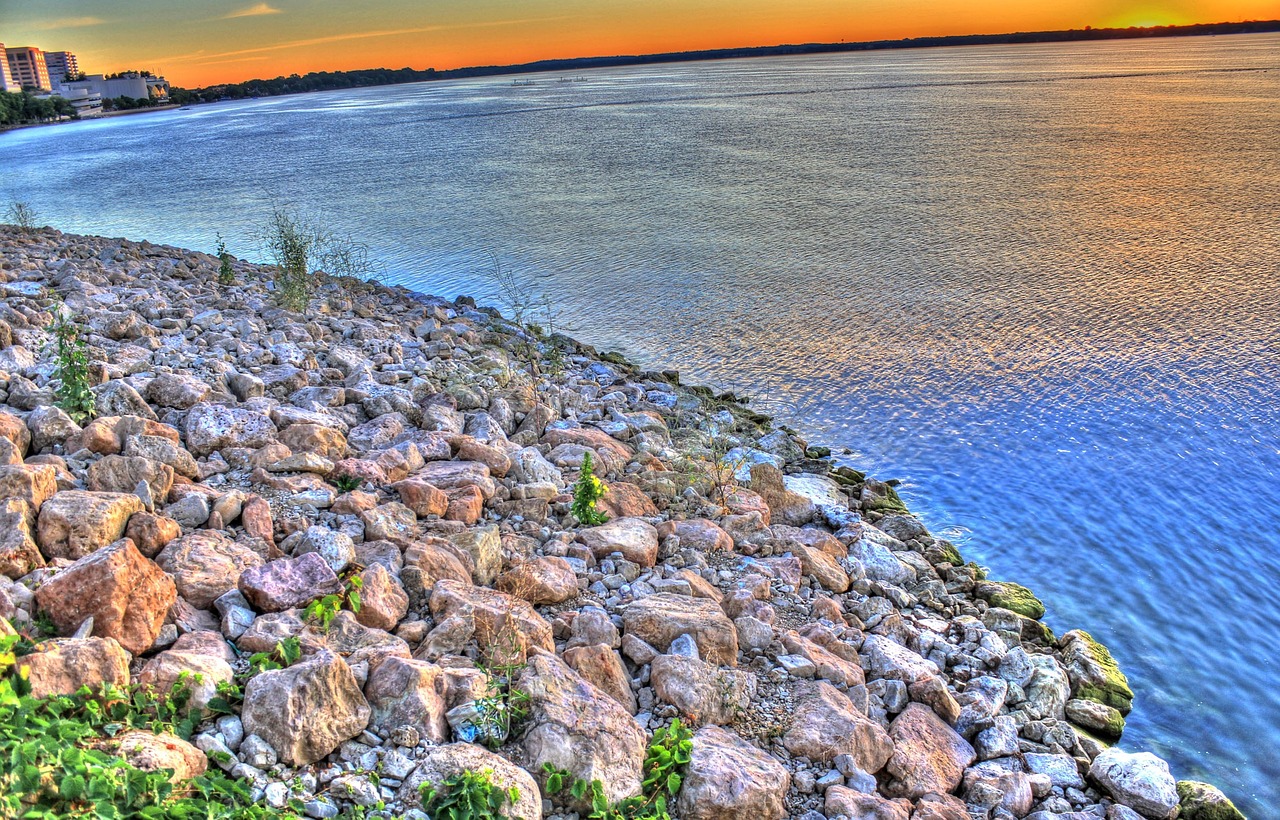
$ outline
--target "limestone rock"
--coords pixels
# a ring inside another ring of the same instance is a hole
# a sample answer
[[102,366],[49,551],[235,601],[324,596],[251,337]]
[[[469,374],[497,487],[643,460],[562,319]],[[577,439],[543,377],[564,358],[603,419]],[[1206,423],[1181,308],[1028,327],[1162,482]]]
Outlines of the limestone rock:
[[128,654],[115,639],[90,637],[81,639],[54,639],[38,643],[34,652],[17,660],[19,670],[26,668],[33,698],[42,698],[52,695],[72,695],[84,685],[97,692],[104,682],[126,687],[130,680]]
[[1180,801],[1179,820],[1245,820],[1245,816],[1235,806],[1220,790],[1209,784],[1192,781],[1178,781],[1176,786]]
[[618,702],[631,714],[635,714],[637,710],[636,698],[631,688],[630,681],[617,651],[604,644],[567,648],[563,655],[563,660],[585,680]]
[[242,719],[246,733],[258,735],[270,745],[285,765],[298,766],[315,762],[329,754],[344,741],[357,735],[367,727],[371,711],[346,662],[332,652],[322,651],[286,669],[262,672],[250,679],[245,691]]
[[651,663],[650,682],[658,699],[676,706],[690,723],[727,725],[747,712],[756,692],[756,679],[754,674],[743,671],[720,669],[693,657],[669,654],[656,656]]
[[476,641],[491,657],[512,660],[522,659],[534,646],[550,652],[555,651],[551,627],[527,602],[495,590],[462,584],[452,580],[441,580],[436,583],[430,599],[431,612],[438,622],[453,617],[461,617],[474,623]]
[[215,531],[203,530],[189,533],[167,545],[155,559],[159,566],[173,576],[179,595],[197,609],[209,609],[218,597],[237,587],[241,575],[246,569],[262,566],[263,560],[259,554]]
[[642,598],[628,605],[623,614],[624,630],[664,652],[669,648],[672,641],[683,634],[690,634],[697,644],[700,656],[709,663],[726,666],[737,666],[737,631],[732,622],[714,601],[666,593],[659,593]]
[[17,579],[44,565],[45,561],[37,545],[34,535],[36,519],[29,505],[19,498],[7,498],[0,501],[0,575]]
[[626,559],[643,567],[651,567],[656,563],[659,543],[657,530],[645,521],[635,518],[622,518],[609,521],[602,525],[585,529],[579,532],[577,539],[589,547],[597,559],[603,558],[614,552],[620,552]]
[[143,510],[143,504],[137,496],[130,494],[65,491],[52,496],[42,506],[38,520],[38,540],[41,550],[47,559],[62,558],[76,560],[121,538],[131,515]]
[[497,580],[498,589],[537,605],[560,603],[576,596],[579,591],[576,575],[568,561],[558,557],[538,557],[520,564],[502,574]]
[[198,403],[189,410],[184,427],[185,440],[191,453],[199,458],[229,447],[256,449],[273,443],[277,437],[276,427],[269,417],[263,414],[244,409],[204,403]]
[[840,785],[834,785],[825,792],[825,812],[828,817],[843,816],[852,820],[908,820],[913,817],[911,801],[903,799],[887,799],[875,794],[862,793]]
[[154,772],[166,769],[172,771],[168,781],[176,786],[205,773],[209,761],[205,753],[172,733],[164,732],[156,734],[144,729],[131,729],[110,738],[105,738],[95,742],[95,747],[111,755],[120,757],[135,768],[145,771]]
[[475,583],[488,586],[494,583],[502,567],[502,553],[501,538],[498,527],[493,525],[465,530],[452,536],[447,540],[471,556]]
[[280,558],[265,564],[248,566],[238,576],[237,587],[253,607],[262,612],[279,612],[304,606],[326,595],[343,592],[343,585],[332,569],[318,553],[305,553],[297,558]]
[[446,701],[446,680],[440,666],[420,660],[391,657],[374,666],[365,685],[364,693],[371,709],[369,729],[384,736],[397,727],[407,724],[415,726],[425,739],[433,743],[442,743],[449,738],[449,728],[444,715],[448,708]]
[[206,654],[198,651],[172,649],[161,652],[147,662],[137,677],[137,684],[150,688],[159,696],[167,696],[180,681],[191,691],[187,710],[201,717],[207,717],[210,713],[208,707],[209,701],[218,696],[217,687],[219,683],[231,683],[234,678],[234,671],[223,655]]
[[790,773],[769,755],[748,743],[731,731],[715,726],[706,726],[694,735],[692,753],[676,803],[683,820],[738,820],[749,817],[759,820],[778,820],[786,816],[785,796],[790,786]]
[[149,487],[151,496],[156,499],[163,499],[167,497],[174,480],[174,471],[172,467],[146,458],[130,456],[108,455],[91,465],[87,474],[87,485],[89,490],[97,492],[132,493],[141,482]]
[[505,759],[479,746],[463,743],[454,743],[430,748],[397,792],[397,799],[410,807],[420,806],[422,785],[428,784],[437,789],[449,778],[465,772],[489,772],[491,782],[503,790],[513,789],[519,794],[514,804],[506,803],[497,816],[514,820],[530,820],[542,817],[542,798],[537,782],[524,770]]
[[56,469],[49,465],[35,465],[18,464],[12,465],[0,466],[0,500],[16,499],[25,502],[33,512],[38,513],[42,504],[57,492]]
[[408,597],[400,583],[390,571],[380,564],[375,564],[363,570],[360,575],[362,585],[359,591],[361,605],[356,617],[359,622],[368,627],[391,631],[405,616],[408,610]]
[[770,521],[797,527],[802,526],[813,518],[816,508],[813,502],[808,498],[786,488],[781,470],[771,464],[760,463],[750,466],[751,490],[763,498],[770,511]]
[[51,578],[36,590],[36,606],[49,613],[62,634],[72,634],[86,618],[93,618],[93,636],[114,639],[125,649],[134,654],[142,653],[152,646],[177,595],[173,580],[151,561],[142,555],[130,540],[122,539],[78,560]]
[[782,738],[783,746],[793,755],[805,756],[814,761],[830,761],[840,754],[851,754],[860,769],[873,774],[879,771],[893,754],[893,746],[889,736],[880,725],[856,710],[847,696],[826,682],[815,682],[798,689],[792,724]]
[[519,742],[531,768],[541,779],[544,763],[569,772],[573,778],[602,781],[606,799],[612,802],[640,793],[641,769],[647,745],[646,732],[620,704],[585,681],[553,654],[538,652],[532,654],[516,685],[530,697],[530,728]]
[[1176,782],[1171,774],[1167,763],[1149,752],[1131,754],[1112,746],[1094,759],[1089,769],[1089,777],[1117,802],[1132,808],[1152,820],[1170,820],[1177,815],[1180,801]]
[[965,769],[977,758],[972,746],[936,715],[929,707],[913,702],[907,706],[891,724],[889,732],[894,744],[893,754],[887,765],[887,771],[894,779],[888,791],[892,795],[916,799],[930,792],[948,794],[960,784]]

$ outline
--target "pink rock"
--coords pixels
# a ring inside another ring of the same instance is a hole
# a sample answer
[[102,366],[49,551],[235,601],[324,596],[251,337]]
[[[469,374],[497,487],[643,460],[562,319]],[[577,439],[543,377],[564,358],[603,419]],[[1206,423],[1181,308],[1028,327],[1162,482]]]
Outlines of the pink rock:
[[261,612],[278,612],[303,606],[326,595],[343,593],[343,585],[329,565],[319,553],[312,552],[293,558],[279,558],[264,565],[246,568],[239,576],[238,587],[249,603]]

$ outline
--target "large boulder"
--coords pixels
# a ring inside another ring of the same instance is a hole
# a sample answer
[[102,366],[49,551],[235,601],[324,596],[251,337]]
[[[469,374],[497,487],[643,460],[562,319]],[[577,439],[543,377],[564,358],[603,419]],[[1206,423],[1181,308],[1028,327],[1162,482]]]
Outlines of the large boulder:
[[1180,801],[1179,820],[1245,820],[1243,813],[1239,811],[1231,800],[1217,788],[1209,784],[1193,781],[1178,781],[1176,786]]
[[206,772],[208,764],[208,756],[190,743],[171,733],[166,732],[156,733],[143,729],[133,729],[94,742],[94,747],[110,755],[119,757],[135,768],[146,772],[170,771],[169,782],[177,786]]
[[448,739],[449,728],[445,718],[447,681],[440,666],[420,660],[391,657],[376,665],[370,673],[364,689],[365,696],[371,708],[370,729],[383,736],[402,725],[413,725],[430,743],[442,743]]
[[478,746],[465,743],[454,743],[430,748],[420,760],[417,766],[401,786],[396,799],[409,807],[419,807],[422,802],[422,789],[425,784],[440,791],[446,780],[464,773],[487,773],[491,783],[504,791],[514,790],[516,801],[505,803],[498,811],[496,816],[513,820],[535,820],[542,816],[542,798],[537,782],[525,771],[506,759]]
[[471,556],[475,583],[488,586],[494,583],[502,567],[502,548],[499,528],[495,525],[467,529],[450,537],[449,541],[461,550]]
[[175,686],[186,686],[190,694],[186,710],[201,719],[210,715],[209,702],[216,697],[219,684],[230,684],[234,678],[234,671],[224,656],[190,650],[172,649],[161,652],[147,662],[137,677],[137,683],[152,690],[159,696],[167,696]]
[[430,598],[430,610],[438,623],[454,616],[474,622],[476,642],[491,659],[510,661],[523,659],[532,648],[538,647],[550,652],[554,652],[554,641],[551,627],[528,602],[495,590],[473,586],[446,579],[436,583]]
[[806,757],[813,761],[830,761],[840,754],[851,754],[860,769],[873,774],[879,771],[894,753],[890,737],[879,724],[857,711],[847,696],[826,682],[816,682],[799,689],[791,726],[782,737],[782,745],[793,755]]
[[617,651],[604,644],[585,645],[566,649],[563,655],[564,661],[582,677],[598,689],[616,700],[631,714],[637,713],[637,702],[631,687],[631,683],[621,659]]
[[602,525],[585,529],[578,533],[577,539],[589,547],[598,560],[616,552],[621,553],[624,558],[643,567],[652,567],[656,562],[659,544],[657,529],[639,518],[622,518],[609,521]]
[[559,557],[537,557],[519,564],[501,575],[497,580],[497,587],[501,590],[536,605],[554,604],[563,602],[577,595],[579,591],[576,574],[567,560]]
[[231,447],[258,449],[276,441],[277,433],[275,425],[267,415],[249,410],[205,403],[200,403],[191,408],[187,415],[184,427],[185,438],[188,450],[197,457],[205,457],[216,451]]
[[616,701],[587,682],[553,654],[538,652],[532,655],[515,685],[529,696],[530,728],[519,742],[530,767],[542,777],[544,764],[570,772],[570,779],[599,780],[603,785],[605,797],[612,802],[640,793],[643,762],[647,744],[646,733],[632,715]]
[[385,630],[393,630],[405,616],[408,610],[408,596],[400,582],[383,564],[372,564],[360,573],[361,585],[359,592],[361,605],[356,617],[359,622],[367,627]]
[[248,602],[261,612],[279,612],[304,606],[326,595],[342,593],[343,589],[341,581],[319,553],[307,552],[296,558],[281,558],[259,566],[249,566],[240,573],[237,587]]
[[757,682],[754,674],[743,671],[722,669],[695,658],[683,655],[658,655],[651,663],[651,684],[658,699],[675,706],[693,723],[725,725],[746,713],[756,692]]
[[1131,754],[1113,746],[1095,757],[1089,769],[1089,777],[1117,802],[1134,809],[1151,820],[1170,820],[1177,816],[1180,800],[1176,783],[1166,762],[1149,752]]
[[17,464],[0,466],[0,500],[9,499],[17,499],[25,502],[37,514],[43,503],[57,493],[57,469],[51,465],[38,465]]
[[976,754],[972,746],[941,719],[928,707],[918,703],[910,703],[890,725],[889,734],[893,741],[893,753],[885,768],[894,779],[886,790],[890,794],[915,800],[928,793],[950,794],[960,783],[966,768],[976,760]]
[[227,592],[236,589],[241,575],[247,569],[260,566],[264,563],[260,555],[247,547],[231,540],[217,531],[201,530],[190,533],[168,544],[156,557],[156,563],[173,576],[179,595],[198,609],[209,609],[215,600]]
[[1071,691],[1074,698],[1093,700],[1107,705],[1117,710],[1123,715],[1127,715],[1131,709],[1134,695],[1125,676],[1106,647],[1094,640],[1090,634],[1082,630],[1072,630],[1064,635],[1059,642],[1064,666],[1071,684]]
[[36,518],[28,504],[20,498],[7,498],[0,501],[0,575],[17,579],[44,565],[45,561],[36,543],[34,532]]
[[87,473],[87,485],[89,490],[97,492],[132,493],[142,484],[146,485],[153,500],[166,498],[174,482],[174,469],[168,465],[147,458],[134,456],[107,455],[92,464]]
[[691,756],[676,803],[683,820],[737,820],[748,817],[758,820],[778,820],[786,815],[785,796],[790,787],[790,773],[768,754],[748,743],[731,731],[715,726],[706,726],[694,735]]
[[672,641],[684,633],[694,637],[701,659],[716,665],[736,666],[738,649],[736,627],[714,600],[664,593],[659,593],[642,598],[628,605],[623,614],[624,632],[634,635],[662,652],[667,651]]
[[152,646],[177,595],[173,579],[140,553],[130,539],[122,539],[78,560],[51,578],[36,590],[35,597],[38,608],[49,613],[61,633],[72,633],[88,618],[93,617],[93,635],[117,640],[122,647],[134,654],[142,653]]
[[783,473],[774,465],[761,463],[750,466],[750,489],[763,498],[769,509],[771,522],[799,527],[812,520],[817,506],[807,497],[791,490],[786,486]]
[[358,735],[368,724],[371,710],[350,669],[340,657],[328,651],[320,651],[309,658],[287,668],[259,673],[247,683],[241,716],[246,734],[257,734],[273,748],[282,762],[290,766],[300,766],[316,762],[334,751],[342,742]]
[[[825,814],[829,817],[845,817],[854,820],[907,820],[918,816],[912,812],[911,802],[904,799],[887,799],[875,794],[862,793],[840,785],[833,785],[825,793]],[[969,818],[967,812],[963,818]]]
[[64,491],[49,498],[41,508],[38,520],[38,542],[46,559],[64,558],[74,561],[121,538],[131,515],[144,509],[143,503],[136,495],[104,492]]
[[32,697],[42,698],[52,695],[72,695],[85,685],[96,692],[104,682],[123,687],[129,684],[129,654],[112,638],[91,638],[78,639],[53,639],[37,644],[33,653],[18,658],[17,665],[20,673],[25,669]]

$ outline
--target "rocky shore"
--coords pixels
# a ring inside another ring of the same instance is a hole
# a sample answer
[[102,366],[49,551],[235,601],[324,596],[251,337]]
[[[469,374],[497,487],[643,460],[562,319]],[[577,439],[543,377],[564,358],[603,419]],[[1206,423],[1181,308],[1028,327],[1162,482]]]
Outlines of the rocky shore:
[[[1135,695],[1107,650],[1079,629],[1055,637],[1031,591],[989,578],[909,513],[890,485],[859,474],[734,399],[504,319],[497,311],[366,282],[323,278],[305,313],[282,310],[272,292],[273,267],[234,261],[234,283],[219,285],[217,256],[154,244],[0,227],[0,636],[21,631],[34,645],[0,673],[25,675],[36,698],[113,684],[188,693],[183,709],[201,721],[187,741],[170,733],[116,745],[132,766],[171,769],[176,783],[216,766],[250,785],[254,799],[287,815],[427,818],[428,801],[466,771],[516,791],[499,812],[504,817],[590,818],[590,806],[559,782],[594,781],[610,803],[642,792],[652,734],[678,720],[694,730],[690,758],[672,782],[671,815],[686,820],[966,820],[970,818],[1224,820],[1242,816],[1211,786],[1176,781],[1164,760],[1116,746]],[[94,416],[76,419],[59,407],[49,328],[59,310],[79,324],[87,343]],[[597,506],[606,521],[590,527],[573,516],[573,489],[588,456],[607,489]]]

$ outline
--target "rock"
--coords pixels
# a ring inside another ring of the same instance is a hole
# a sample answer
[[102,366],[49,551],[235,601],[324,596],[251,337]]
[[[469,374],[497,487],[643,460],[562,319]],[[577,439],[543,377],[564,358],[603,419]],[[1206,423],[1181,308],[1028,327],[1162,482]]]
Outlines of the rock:
[[27,425],[31,432],[31,450],[37,453],[42,453],[52,446],[62,443],[81,432],[81,428],[73,421],[67,413],[57,406],[38,406],[28,415]]
[[543,765],[570,772],[570,779],[600,780],[607,800],[612,803],[640,792],[643,761],[647,745],[646,732],[620,704],[585,681],[552,653],[533,653],[515,685],[529,696],[529,728],[519,743],[531,769],[544,778]]
[[751,490],[761,496],[769,508],[771,522],[799,527],[809,522],[813,518],[816,508],[813,502],[808,498],[787,488],[781,470],[771,464],[753,464],[750,469],[751,479],[750,484]]
[[395,728],[407,724],[415,726],[424,738],[433,743],[444,743],[449,737],[449,728],[444,715],[447,710],[446,695],[446,681],[439,666],[419,660],[390,657],[373,667],[363,690],[372,711],[368,729],[384,737]]
[[642,598],[628,605],[623,614],[624,629],[664,653],[676,638],[687,633],[694,638],[702,658],[713,665],[737,666],[737,632],[732,622],[714,601],[665,593],[660,593]]
[[1180,802],[1179,820],[1245,820],[1245,816],[1235,806],[1220,790],[1209,784],[1192,781],[1178,781],[1176,787]]
[[1065,789],[1069,788],[1084,789],[1085,783],[1074,758],[1064,754],[1026,753],[1024,757],[1025,764],[1028,771],[1033,774],[1040,774],[1048,777],[1053,787]]
[[1131,754],[1114,747],[1105,750],[1094,759],[1089,769],[1089,777],[1117,802],[1132,808],[1152,820],[1170,820],[1177,816],[1180,800],[1176,784],[1167,763],[1149,752]]
[[943,721],[930,708],[913,702],[907,706],[890,725],[889,733],[893,741],[894,751],[885,768],[894,779],[888,790],[890,794],[914,800],[930,792],[950,793],[960,784],[965,769],[977,758],[972,746]]
[[95,396],[95,411],[101,417],[136,416],[150,420],[156,420],[156,414],[138,391],[122,380],[113,380],[91,388]]
[[1045,613],[1045,607],[1033,593],[1025,587],[1015,583],[986,581],[979,584],[975,591],[978,596],[988,601],[992,606],[1006,609],[1033,619],[1041,619]]
[[543,802],[537,782],[524,770],[505,759],[479,746],[463,743],[454,743],[430,748],[421,759],[411,775],[404,781],[396,795],[397,800],[410,807],[420,806],[422,801],[422,788],[426,783],[439,790],[447,779],[468,772],[489,772],[490,781],[502,790],[515,790],[517,799],[513,803],[507,803],[493,816],[518,820],[529,820],[541,817]]
[[1124,731],[1125,719],[1118,710],[1097,701],[1085,699],[1071,699],[1065,703],[1065,713],[1068,720],[1105,740],[1118,741]]
[[541,605],[561,603],[576,596],[579,592],[576,575],[568,561],[558,557],[538,557],[522,563],[502,574],[497,580],[497,589],[536,605]]
[[57,492],[57,470],[51,465],[19,464],[17,465],[0,466],[0,500],[18,500],[24,502],[34,513],[38,513],[42,505]]
[[121,538],[131,515],[143,510],[143,504],[136,495],[129,494],[64,491],[52,496],[42,506],[38,520],[38,541],[42,552],[47,559],[64,558],[74,561]]
[[146,392],[148,401],[162,407],[186,410],[207,399],[212,391],[208,384],[195,377],[187,374],[161,373],[147,385]]
[[791,754],[806,757],[813,761],[830,761],[840,754],[850,754],[860,769],[873,774],[882,768],[894,752],[890,737],[881,726],[856,710],[846,696],[825,682],[815,682],[798,689],[792,724],[782,738],[782,744]]
[[791,629],[783,636],[783,644],[787,651],[803,658],[813,664],[815,675],[836,685],[849,686],[862,685],[865,681],[864,672],[858,663],[844,659]]
[[443,491],[420,479],[411,478],[396,483],[392,487],[398,491],[401,502],[415,513],[419,518],[426,518],[432,516],[443,517],[448,510],[449,498]]
[[158,565],[173,576],[179,595],[197,609],[209,609],[217,598],[231,590],[236,589],[242,572],[250,568],[262,566],[263,558],[247,547],[232,541],[219,532],[204,530],[190,533],[168,544],[155,559]]
[[658,515],[658,508],[640,487],[626,481],[617,481],[608,485],[605,495],[597,504],[597,509],[610,519],[621,519],[631,517],[649,517]]
[[277,428],[268,416],[248,410],[204,403],[198,403],[190,409],[185,420],[184,431],[187,447],[193,455],[200,458],[230,447],[257,449],[277,441]]
[[862,651],[868,662],[869,671],[872,677],[901,681],[909,685],[915,681],[937,676],[940,672],[936,664],[888,638],[877,635],[870,635],[865,640]]
[[205,773],[209,761],[205,753],[172,733],[164,732],[157,734],[141,729],[130,729],[110,738],[103,738],[94,742],[94,746],[107,754],[122,758],[130,765],[143,771],[154,772],[170,769],[169,783],[178,785]]
[[200,478],[199,466],[192,455],[175,442],[166,437],[150,435],[129,435],[125,443],[124,451],[126,456],[141,457],[170,466],[176,474],[195,480]]
[[187,710],[201,719],[210,715],[209,702],[218,695],[217,688],[219,683],[231,683],[234,679],[234,672],[225,657],[188,650],[171,649],[161,652],[147,662],[137,677],[137,684],[149,688],[159,696],[164,697],[173,691],[175,685],[187,686],[190,692]]
[[340,430],[317,424],[302,423],[288,425],[279,434],[280,441],[296,453],[302,452],[313,453],[334,461],[345,458],[348,450],[346,437]]
[[657,528],[659,538],[664,539],[671,535],[678,535],[682,547],[689,547],[703,554],[718,552],[732,552],[734,547],[733,540],[720,526],[707,519],[690,519],[674,521],[664,521]]
[[563,655],[564,661],[586,681],[614,699],[631,714],[635,714],[637,710],[637,703],[621,658],[615,650],[604,644],[567,648]]
[[242,716],[245,732],[257,735],[267,742],[286,765],[299,766],[316,762],[333,751],[344,741],[354,737],[367,727],[371,711],[348,666],[341,658],[328,651],[322,651],[288,668],[262,672],[250,679],[246,687]]
[[1064,666],[1071,683],[1072,697],[1097,701],[1115,708],[1123,715],[1127,715],[1131,708],[1134,695],[1125,676],[1107,649],[1084,630],[1074,630],[1065,634],[1059,642]]
[[352,538],[344,533],[321,526],[312,525],[304,531],[300,540],[293,548],[293,556],[298,557],[312,553],[318,554],[335,573],[343,572],[355,559],[356,551]]
[[770,756],[748,743],[731,731],[708,725],[697,732],[676,805],[683,820],[737,820],[748,817],[758,820],[779,820],[787,815],[785,799],[791,780],[789,772]]
[[675,706],[693,724],[727,725],[748,712],[757,687],[755,675],[749,672],[724,670],[693,657],[671,654],[656,656],[651,663],[650,682],[658,699]]
[[141,553],[149,558],[153,558],[166,546],[181,535],[182,527],[173,519],[143,511],[131,516],[126,527],[125,537],[132,540]]
[[197,492],[188,494],[165,508],[165,514],[177,522],[183,529],[190,530],[200,527],[209,520],[211,513],[211,505],[210,500],[206,495]]
[[850,578],[835,558],[825,552],[799,544],[793,544],[791,550],[800,560],[802,574],[815,577],[823,588],[835,593],[842,593],[848,591],[850,584]]
[[11,413],[0,410],[0,437],[6,438],[12,443],[17,454],[21,458],[27,454],[31,443],[31,433],[24,421]]
[[145,458],[128,456],[108,455],[91,465],[87,474],[87,485],[89,490],[97,492],[130,493],[142,482],[149,487],[153,498],[162,499],[167,497],[174,480],[173,467]]
[[447,540],[470,556],[474,567],[473,576],[475,583],[488,586],[494,583],[502,567],[502,547],[498,526],[487,526],[467,530],[452,536]]
[[237,587],[251,605],[260,612],[279,612],[302,607],[326,595],[343,593],[343,585],[332,569],[318,553],[305,553],[297,558],[281,558],[262,565],[247,566],[238,576]]
[[0,501],[0,575],[15,579],[43,566],[45,562],[34,537],[35,517],[29,505],[20,498],[7,498]]
[[408,597],[400,583],[385,567],[379,564],[373,564],[360,573],[362,584],[359,590],[361,605],[356,617],[359,622],[367,627],[391,631],[404,618],[408,610]]
[[34,652],[16,659],[19,672],[25,668],[31,688],[31,696],[38,699],[54,695],[72,695],[85,685],[96,693],[104,682],[123,687],[129,685],[129,655],[113,638],[86,638],[54,639],[38,643]]
[[402,544],[411,542],[417,534],[417,519],[413,511],[401,504],[392,502],[361,513],[360,517],[365,526],[365,540],[387,540]]
[[645,521],[635,518],[623,518],[609,521],[602,525],[581,530],[576,539],[586,545],[599,560],[615,552],[621,553],[625,559],[644,567],[651,567],[656,563],[659,543],[657,530]]
[[494,659],[509,662],[522,660],[532,648],[539,647],[549,652],[555,651],[551,627],[527,602],[498,591],[467,585],[451,580],[441,580],[436,583],[430,598],[430,609],[437,622],[453,617],[461,617],[474,623],[474,636],[480,648]]
[[887,799],[874,794],[866,794],[838,785],[829,788],[825,795],[825,812],[828,817],[844,816],[850,820],[909,820],[913,815],[910,801],[903,799]]
[[78,560],[48,580],[36,590],[36,605],[48,613],[62,634],[71,634],[88,618],[93,618],[93,636],[115,639],[125,650],[138,655],[152,646],[177,595],[173,580],[137,550],[132,540],[122,539]]

